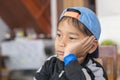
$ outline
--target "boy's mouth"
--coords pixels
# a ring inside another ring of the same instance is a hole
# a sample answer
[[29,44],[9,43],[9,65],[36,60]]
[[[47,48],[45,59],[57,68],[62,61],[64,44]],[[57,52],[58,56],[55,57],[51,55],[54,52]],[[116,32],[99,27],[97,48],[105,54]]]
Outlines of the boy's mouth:
[[64,54],[64,51],[59,51],[58,49],[57,54],[62,55]]

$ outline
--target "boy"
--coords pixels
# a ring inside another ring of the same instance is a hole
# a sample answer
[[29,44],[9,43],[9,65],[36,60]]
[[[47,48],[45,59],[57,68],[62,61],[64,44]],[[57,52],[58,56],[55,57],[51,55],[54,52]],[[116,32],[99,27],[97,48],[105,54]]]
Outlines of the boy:
[[98,50],[97,52],[98,46],[98,40],[100,36],[101,31],[100,24],[95,14],[90,10],[86,8],[82,7],[73,7],[65,9],[61,15],[60,19],[58,23],[57,31],[57,35],[55,41],[55,50],[57,54],[57,56],[54,56],[48,59],[42,67],[42,68],[38,70],[35,76],[35,80],[107,80],[107,77],[105,72],[102,66],[92,58],[98,57]]

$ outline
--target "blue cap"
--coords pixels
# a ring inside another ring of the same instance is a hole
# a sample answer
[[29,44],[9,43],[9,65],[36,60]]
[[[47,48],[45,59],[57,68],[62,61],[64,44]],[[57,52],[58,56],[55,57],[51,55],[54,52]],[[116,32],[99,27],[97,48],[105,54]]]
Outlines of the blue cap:
[[89,31],[91,31],[91,32],[96,38],[98,40],[100,36],[101,32],[101,28],[100,23],[95,13],[91,10],[87,8],[83,7],[69,7],[71,8],[66,8],[62,13],[60,17],[60,19],[63,17],[65,12],[67,12],[67,9],[72,9],[76,10],[80,12],[80,17],[77,19],[86,26]]

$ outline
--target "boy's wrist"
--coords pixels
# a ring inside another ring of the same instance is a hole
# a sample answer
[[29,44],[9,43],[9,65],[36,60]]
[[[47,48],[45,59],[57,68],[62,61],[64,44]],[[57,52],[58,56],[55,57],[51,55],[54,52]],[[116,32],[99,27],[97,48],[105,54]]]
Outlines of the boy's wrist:
[[70,53],[72,54],[68,54],[67,56],[64,56],[64,64],[65,66],[71,62],[72,61],[77,60],[77,58],[74,54]]

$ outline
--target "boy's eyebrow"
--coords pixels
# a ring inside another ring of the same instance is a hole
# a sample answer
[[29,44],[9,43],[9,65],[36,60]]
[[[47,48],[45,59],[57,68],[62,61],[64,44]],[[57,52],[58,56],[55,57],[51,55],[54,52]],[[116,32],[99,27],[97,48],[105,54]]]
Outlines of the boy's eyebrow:
[[69,34],[74,35],[80,36],[79,35],[79,34],[74,32],[69,32]]
[[[75,35],[79,36],[79,34],[75,32],[70,32],[67,34]],[[61,32],[61,30],[57,29],[57,31]]]

